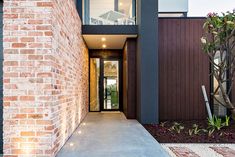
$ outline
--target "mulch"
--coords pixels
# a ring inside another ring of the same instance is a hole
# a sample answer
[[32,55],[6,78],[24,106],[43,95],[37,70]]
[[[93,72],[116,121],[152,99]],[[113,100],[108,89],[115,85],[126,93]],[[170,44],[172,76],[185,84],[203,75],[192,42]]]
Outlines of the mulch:
[[172,125],[173,127],[174,122],[170,121],[168,121],[163,126],[159,124],[160,125],[154,125],[152,124],[148,125],[144,125],[144,126],[155,139],[160,143],[235,143],[235,122],[233,121],[229,123],[231,124],[227,127],[224,127],[220,130],[215,130],[213,134],[209,137],[207,132],[205,132],[201,131],[200,133],[196,135],[194,134],[190,136],[189,133],[189,129],[192,129],[192,125],[195,124],[199,125],[200,130],[201,129],[207,129],[208,127],[207,121],[182,121],[178,122],[185,128],[179,133],[178,133],[174,130],[169,131]]

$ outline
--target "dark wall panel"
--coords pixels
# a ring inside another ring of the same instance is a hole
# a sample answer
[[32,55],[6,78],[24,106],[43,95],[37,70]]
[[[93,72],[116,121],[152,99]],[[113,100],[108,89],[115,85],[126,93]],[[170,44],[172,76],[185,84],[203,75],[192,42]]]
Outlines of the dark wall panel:
[[136,39],[131,38],[127,40],[123,50],[123,111],[127,118],[131,119],[135,119],[136,117]]
[[206,113],[205,104],[203,100],[203,96],[201,90],[201,85],[205,85],[208,93],[210,88],[209,69],[209,62],[206,55],[203,53],[201,45],[200,40],[203,34],[203,29],[202,27],[205,19],[174,19],[161,18],[159,21],[159,104],[160,102],[159,108],[160,120],[187,120],[196,119],[194,120],[203,119],[206,117]]
[[157,123],[159,122],[159,99],[158,94],[159,90],[158,81],[159,77],[158,72],[158,65],[159,67],[158,58],[158,0],[148,0],[146,3],[146,0],[137,0],[137,19],[138,31],[136,60],[137,68],[137,118],[142,124],[146,124]]

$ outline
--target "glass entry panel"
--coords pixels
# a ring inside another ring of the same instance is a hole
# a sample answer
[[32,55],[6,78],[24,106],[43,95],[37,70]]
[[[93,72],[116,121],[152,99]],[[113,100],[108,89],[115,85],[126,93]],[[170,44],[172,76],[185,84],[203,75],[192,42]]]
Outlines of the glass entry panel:
[[120,73],[119,75],[120,70],[119,66],[119,61],[117,60],[106,60],[99,58],[90,58],[90,95],[90,110],[91,112],[100,111],[115,110],[119,110],[120,108],[119,101],[120,103],[119,97],[120,99],[120,91],[119,87],[120,83]]
[[104,61],[103,65],[104,69],[103,78],[103,101],[104,99],[103,105],[103,109],[106,110],[118,110],[119,108],[119,62],[117,61]]

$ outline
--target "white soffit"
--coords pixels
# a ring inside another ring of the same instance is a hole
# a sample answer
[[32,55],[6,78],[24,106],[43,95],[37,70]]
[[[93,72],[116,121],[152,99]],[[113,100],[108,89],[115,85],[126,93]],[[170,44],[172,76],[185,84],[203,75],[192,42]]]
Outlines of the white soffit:
[[188,0],[159,0],[158,10],[160,13],[163,12],[168,12],[166,13],[175,12],[188,12]]
[[[89,49],[119,49],[123,49],[125,42],[127,38],[135,38],[138,36],[136,35],[83,35],[83,37]],[[107,46],[104,48],[103,45]]]

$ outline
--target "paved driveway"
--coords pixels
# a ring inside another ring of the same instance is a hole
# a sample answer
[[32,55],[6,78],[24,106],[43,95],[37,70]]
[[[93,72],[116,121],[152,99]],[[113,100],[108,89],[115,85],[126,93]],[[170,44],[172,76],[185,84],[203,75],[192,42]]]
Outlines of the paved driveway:
[[89,113],[82,124],[79,127],[58,154],[57,157],[167,157],[169,156],[161,146],[144,128],[140,123],[135,120],[127,120],[122,113]]
[[200,143],[171,143],[165,144],[167,143],[162,143],[163,148],[173,157],[235,157],[235,144],[229,143],[231,144],[226,144]]

